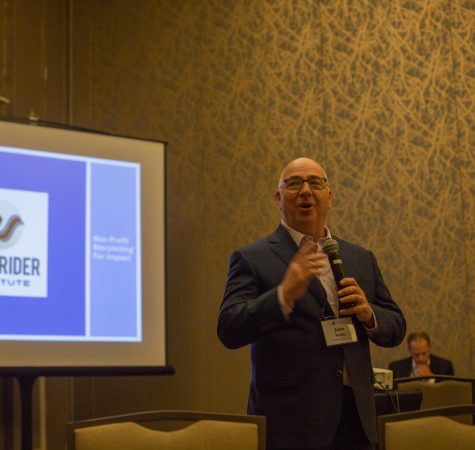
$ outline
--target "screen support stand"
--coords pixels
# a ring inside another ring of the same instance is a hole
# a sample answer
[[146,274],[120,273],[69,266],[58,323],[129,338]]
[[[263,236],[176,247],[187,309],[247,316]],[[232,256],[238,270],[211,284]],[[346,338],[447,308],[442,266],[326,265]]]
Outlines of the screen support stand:
[[33,387],[37,378],[42,376],[46,377],[83,376],[123,376],[146,375],[172,375],[176,372],[172,366],[120,366],[110,367],[106,366],[102,367],[0,367],[0,377],[15,377],[19,382],[21,401],[21,450],[33,450],[33,444],[32,434],[33,426],[32,408],[33,400]]
[[33,401],[33,388],[37,375],[30,375],[24,374],[16,377],[19,383],[21,402],[21,450],[32,450],[32,437],[33,423],[32,414],[33,410],[32,405]]

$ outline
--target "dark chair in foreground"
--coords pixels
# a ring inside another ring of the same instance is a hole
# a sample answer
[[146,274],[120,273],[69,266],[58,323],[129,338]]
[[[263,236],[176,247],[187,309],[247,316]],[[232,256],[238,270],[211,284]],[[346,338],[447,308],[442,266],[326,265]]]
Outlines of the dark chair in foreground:
[[469,415],[475,418],[475,404],[433,408],[396,414],[384,415],[377,417],[378,427],[379,450],[471,450],[475,449],[475,426],[461,423],[455,418]]
[[188,411],[150,411],[152,412],[137,413],[78,421],[69,423],[67,427],[68,450],[225,450],[265,450],[265,439],[266,427],[265,416],[255,416]]

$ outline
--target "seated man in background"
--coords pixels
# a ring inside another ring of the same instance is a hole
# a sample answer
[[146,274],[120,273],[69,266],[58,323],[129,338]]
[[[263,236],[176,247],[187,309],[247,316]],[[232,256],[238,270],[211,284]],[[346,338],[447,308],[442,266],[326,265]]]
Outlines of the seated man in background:
[[393,377],[397,378],[422,376],[431,375],[454,375],[454,369],[451,361],[437,356],[431,353],[431,344],[429,335],[425,332],[414,332],[409,335],[407,339],[408,347],[411,357],[389,363],[389,370],[393,370]]

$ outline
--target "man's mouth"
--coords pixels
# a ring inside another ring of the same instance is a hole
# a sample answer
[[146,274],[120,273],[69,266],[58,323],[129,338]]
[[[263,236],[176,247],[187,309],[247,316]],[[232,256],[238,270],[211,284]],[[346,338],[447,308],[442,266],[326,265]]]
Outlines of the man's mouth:
[[309,210],[314,207],[313,206],[311,203],[302,203],[298,205],[298,208],[304,210]]

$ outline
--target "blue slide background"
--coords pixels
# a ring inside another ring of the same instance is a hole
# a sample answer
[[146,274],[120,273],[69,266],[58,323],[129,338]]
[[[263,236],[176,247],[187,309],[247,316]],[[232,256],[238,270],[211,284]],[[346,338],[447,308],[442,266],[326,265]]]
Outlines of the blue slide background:
[[48,240],[48,298],[8,297],[0,297],[0,334],[84,335],[85,329],[85,313],[84,308],[85,286],[85,196],[86,162],[0,152],[0,184],[1,188],[45,192],[49,193]]

